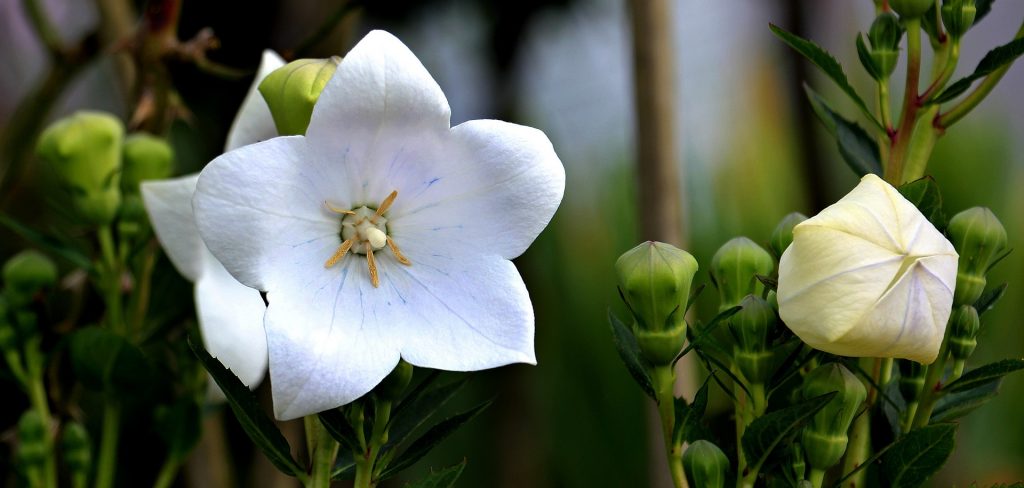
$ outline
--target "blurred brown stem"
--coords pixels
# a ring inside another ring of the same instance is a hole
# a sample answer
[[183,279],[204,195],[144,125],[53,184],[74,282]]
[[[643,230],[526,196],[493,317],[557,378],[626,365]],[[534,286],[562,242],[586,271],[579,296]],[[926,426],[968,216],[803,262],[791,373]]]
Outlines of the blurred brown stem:
[[131,3],[126,0],[96,0],[97,8],[100,14],[100,40],[104,46],[113,46],[115,67],[126,107],[130,106],[136,74],[134,64],[128,52],[119,52],[118,46],[122,46],[131,39],[134,33],[135,15]]

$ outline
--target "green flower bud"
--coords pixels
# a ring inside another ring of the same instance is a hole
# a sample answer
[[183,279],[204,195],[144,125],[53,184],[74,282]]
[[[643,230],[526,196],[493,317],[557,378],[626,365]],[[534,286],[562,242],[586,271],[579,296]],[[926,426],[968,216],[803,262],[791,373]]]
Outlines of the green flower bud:
[[303,135],[309,123],[313,108],[321,92],[336,70],[341,58],[335,56],[327,59],[302,59],[296,60],[270,73],[260,84],[258,88],[270,108],[279,135]]
[[900,372],[899,389],[905,401],[909,403],[918,401],[922,392],[923,386],[925,381],[926,367],[922,364],[912,360],[901,359],[896,361]]
[[743,308],[732,317],[728,324],[734,339],[733,359],[736,365],[747,380],[753,383],[763,383],[768,380],[773,372],[773,354],[768,348],[768,336],[775,328],[777,321],[776,314],[767,301],[754,295],[748,295],[739,303]]
[[1007,234],[1002,224],[989,209],[982,207],[974,207],[956,214],[950,219],[947,230],[951,242],[959,255],[958,271],[954,295],[954,305],[973,304],[985,290],[986,282],[985,274],[992,261],[1007,246]]
[[34,250],[25,250],[12,257],[4,264],[2,273],[7,295],[15,307],[26,305],[37,292],[55,284],[57,280],[57,269],[54,263],[46,256]]
[[970,29],[973,25],[977,12],[974,0],[944,0],[941,10],[942,21],[951,37],[955,39],[960,37]]
[[914,18],[915,17],[920,17],[930,9],[934,3],[933,0],[890,0],[890,7],[902,17]]
[[683,454],[682,461],[688,485],[693,488],[721,488],[725,486],[726,477],[730,470],[730,462],[724,453],[714,444],[706,440],[698,440],[690,445]]
[[640,349],[652,364],[661,365],[670,363],[684,346],[687,325],[683,317],[689,296],[692,280],[698,269],[697,261],[687,252],[665,243],[649,241],[637,246],[620,256],[615,265],[619,288],[635,320],[633,327]]
[[106,113],[82,111],[56,122],[45,130],[40,137],[37,149],[38,154],[52,165],[64,185],[69,191],[74,208],[89,224],[98,225],[109,224],[115,217],[120,203],[121,147],[124,130],[121,121]]
[[814,469],[825,470],[836,464],[846,451],[848,440],[847,432],[858,409],[865,399],[867,392],[861,381],[845,367],[838,363],[834,362],[819,367],[806,376],[802,390],[803,398],[808,399],[835,391],[838,392],[826,406],[814,415],[809,425],[805,427],[801,440],[805,450],[807,463]]
[[72,473],[87,473],[91,466],[91,454],[90,439],[86,430],[79,422],[71,422],[66,424],[63,431],[61,442],[63,453],[64,461]]
[[140,194],[126,194],[121,206],[118,222],[118,232],[123,236],[134,236],[140,234],[144,228],[148,228],[148,219],[143,201]]
[[756,294],[760,288],[760,283],[754,275],[770,275],[774,268],[774,262],[770,254],[761,247],[746,237],[737,237],[726,242],[713,256],[710,271],[716,282],[720,296],[720,302],[719,311],[723,311],[739,304],[743,297],[750,294]]
[[898,51],[899,46],[904,30],[896,16],[889,12],[884,12],[876,17],[871,26],[868,33],[868,37],[872,50],[877,50],[884,49],[894,51]]
[[798,224],[809,217],[797,212],[793,212],[785,216],[778,224],[773,231],[770,238],[770,246],[776,258],[780,257],[793,240],[793,228]]
[[125,140],[123,150],[123,158],[122,189],[127,194],[135,195],[139,194],[139,186],[142,181],[163,179],[171,176],[174,156],[173,150],[166,140],[149,134],[140,132],[128,136]]
[[975,308],[971,305],[961,305],[955,309],[949,323],[949,341],[948,343],[949,351],[954,360],[965,360],[969,358],[977,345],[976,337],[980,328],[980,322],[978,314]]
[[394,370],[374,389],[374,393],[379,397],[386,400],[399,400],[410,383],[413,375],[413,366],[404,360],[400,360]]
[[45,443],[46,429],[42,418],[38,412],[34,410],[28,410],[22,414],[18,422],[18,434],[19,442],[23,444],[36,443]]

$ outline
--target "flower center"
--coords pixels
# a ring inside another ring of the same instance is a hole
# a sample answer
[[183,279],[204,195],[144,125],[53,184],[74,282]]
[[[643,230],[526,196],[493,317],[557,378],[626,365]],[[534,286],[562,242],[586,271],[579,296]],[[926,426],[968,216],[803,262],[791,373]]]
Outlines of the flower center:
[[328,210],[342,215],[340,236],[343,241],[336,251],[324,264],[325,268],[330,268],[340,261],[349,251],[366,256],[371,282],[375,288],[379,286],[379,279],[374,252],[382,250],[386,246],[390,249],[397,261],[405,265],[411,265],[410,261],[401,253],[397,245],[387,232],[387,219],[383,217],[397,196],[397,190],[392,192],[375,210],[363,205],[348,211],[336,208],[325,201],[325,205]]

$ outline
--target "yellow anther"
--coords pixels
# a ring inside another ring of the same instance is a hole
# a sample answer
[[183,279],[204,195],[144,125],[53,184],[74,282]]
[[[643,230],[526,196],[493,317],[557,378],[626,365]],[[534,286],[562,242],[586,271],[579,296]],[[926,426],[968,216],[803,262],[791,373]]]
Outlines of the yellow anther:
[[370,276],[372,285],[376,288],[379,287],[379,281],[378,272],[373,253],[373,248],[368,241],[365,245],[369,271]]
[[381,204],[376,211],[376,216],[382,216],[390,207],[396,198],[398,193],[397,190],[393,190],[385,200]]
[[398,261],[403,265],[410,266],[411,262],[401,253],[397,245],[392,238],[389,236],[386,238],[387,244]]
[[325,200],[324,204],[327,209],[335,213],[346,215],[355,215],[355,212],[351,210],[345,210],[334,207],[329,202]]
[[329,268],[335,265],[339,261],[343,258],[353,245],[353,240],[350,239],[343,242],[336,251],[325,263],[325,268]]

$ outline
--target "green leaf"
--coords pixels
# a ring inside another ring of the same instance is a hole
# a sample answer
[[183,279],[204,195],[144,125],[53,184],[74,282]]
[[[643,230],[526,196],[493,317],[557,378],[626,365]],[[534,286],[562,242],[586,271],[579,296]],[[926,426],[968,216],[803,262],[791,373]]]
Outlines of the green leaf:
[[461,427],[491,405],[491,399],[463,413],[455,415],[438,423],[417,439],[390,465],[381,473],[380,479],[386,479],[411,466],[417,462],[438,444],[455,432]]
[[340,451],[333,470],[332,471],[332,480],[352,480],[355,476],[356,467],[351,451]]
[[389,440],[385,448],[393,448],[406,440],[408,436],[432,416],[460,391],[468,383],[470,376],[465,376],[459,380],[433,388],[413,392],[396,409],[390,421],[389,432]]
[[976,13],[973,25],[977,25],[991,10],[994,0],[976,0],[975,3]]
[[628,327],[624,324],[609,310],[608,317],[612,331],[613,341],[621,359],[626,366],[629,373],[645,393],[652,399],[657,401],[656,396],[646,360],[642,357],[635,337]]
[[866,131],[857,124],[844,118],[834,111],[822,97],[805,84],[804,87],[813,110],[829,131],[833,134],[836,139],[840,154],[849,167],[860,177],[870,173],[882,175],[882,168],[878,144]]
[[696,393],[692,404],[688,404],[684,398],[675,398],[674,402],[675,412],[675,424],[673,430],[673,445],[680,445],[684,442],[689,443],[702,439],[709,439],[710,435],[701,423],[708,403],[708,388],[711,377],[710,375]]
[[941,93],[928,102],[932,103],[945,103],[955,98],[969,89],[972,83],[1015,61],[1017,57],[1024,53],[1024,38],[1018,38],[988,52],[979,63],[974,72],[967,76],[958,80],[949,86]]
[[958,379],[943,387],[942,391],[948,393],[954,393],[969,390],[986,383],[997,381],[1007,374],[1024,369],[1024,360],[1020,359],[1007,359],[985,365],[971,370],[966,373]]
[[858,33],[855,41],[858,57],[861,63],[864,68],[872,78],[877,80],[881,78],[881,74],[876,66],[874,61],[871,56],[870,52],[863,40],[863,35]]
[[274,423],[262,410],[255,395],[228,369],[218,360],[212,356],[196,341],[189,336],[188,342],[193,351],[224,393],[232,410],[243,429],[252,441],[281,472],[291,476],[305,475],[305,470],[293,459],[289,444]]
[[930,423],[948,422],[964,416],[994,398],[998,395],[1001,381],[997,380],[980,384],[973,388],[944,396],[937,401],[930,419]]
[[836,83],[843,92],[847,94],[869,120],[880,130],[885,131],[884,127],[879,123],[865,103],[849,83],[841,65],[831,54],[813,42],[802,38],[775,25],[769,24],[771,31],[784,42],[804,56],[818,67]]
[[151,385],[153,369],[143,352],[121,336],[107,329],[93,326],[81,329],[72,335],[70,341],[70,355],[75,374],[86,387],[99,391],[116,392],[122,394],[139,393],[148,389]]
[[917,180],[905,183],[898,188],[899,192],[909,201],[915,205],[921,212],[937,229],[941,230],[945,229],[947,222],[943,209],[943,202],[939,188],[933,177],[926,176]]
[[[719,313],[707,324],[702,326],[698,323],[698,327],[690,327],[687,333],[692,336],[688,338],[690,342],[687,347],[683,349],[673,362],[673,365],[689,352],[693,349],[702,345],[712,338],[712,334],[716,328],[741,310],[742,306],[734,306]],[[697,332],[693,331],[697,328]]]
[[1005,294],[1006,289],[1008,285],[1005,282],[984,292],[975,303],[974,306],[979,316],[992,309],[994,306]]
[[172,405],[163,405],[157,408],[155,414],[156,420],[155,424],[157,432],[167,447],[169,458],[177,462],[183,461],[199,441],[201,432],[201,410],[199,404],[192,398],[182,397]]
[[754,420],[746,429],[742,438],[741,443],[749,466],[744,466],[739,469],[759,468],[776,446],[797,432],[799,428],[834,397],[837,393],[833,392],[810,399],[789,407],[774,411]]
[[320,412],[318,416],[321,422],[330,435],[344,447],[348,451],[361,451],[356,432],[339,409],[335,408],[330,410]]
[[64,259],[76,267],[89,271],[93,270],[93,265],[85,252],[71,244],[55,237],[43,234],[22,224],[14,219],[0,212],[0,224],[7,228],[27,241],[34,244],[56,256]]
[[889,481],[890,488],[915,488],[920,486],[944,464],[954,449],[957,424],[936,424],[913,430],[897,440],[881,459],[880,467],[881,476]]
[[415,482],[405,484],[406,488],[450,488],[454,486],[457,480],[461,475],[466,465],[465,458],[461,463],[436,471],[432,471],[424,478]]

